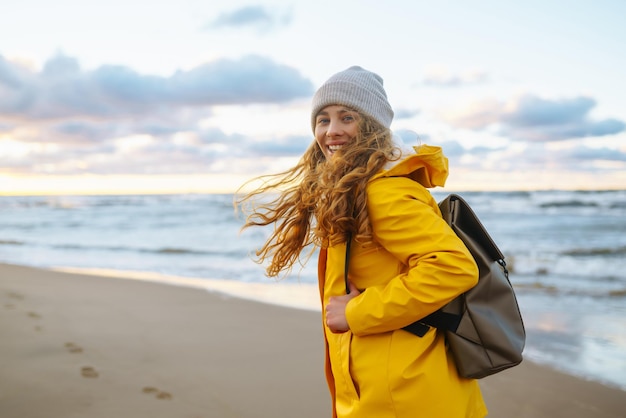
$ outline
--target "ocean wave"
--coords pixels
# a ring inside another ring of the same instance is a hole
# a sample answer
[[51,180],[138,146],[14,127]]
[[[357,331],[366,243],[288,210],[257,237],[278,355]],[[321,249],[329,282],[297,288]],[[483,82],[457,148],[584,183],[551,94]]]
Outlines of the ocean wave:
[[71,195],[49,196],[0,196],[0,208],[12,209],[17,208],[32,209],[37,208],[55,210],[67,210],[97,208],[135,208],[155,205],[172,204],[176,205],[185,202],[192,204],[207,204],[232,208],[232,195],[224,194],[180,194],[148,195],[109,195],[95,196]]
[[204,250],[174,247],[154,248],[148,248],[121,246],[106,246],[92,245],[70,244],[52,244],[54,245],[46,245],[51,248],[66,250],[92,251],[128,252],[149,254],[172,255],[206,255],[239,256],[243,254],[242,251],[237,251]]
[[0,245],[18,245],[16,246],[24,245],[25,243],[21,241],[9,240],[0,240]]
[[532,193],[527,191],[503,191],[501,192],[497,192],[499,196],[506,197],[515,197],[528,198],[532,196]]
[[553,296],[587,297],[596,298],[626,298],[626,288],[610,289],[584,288],[570,288],[564,289],[559,287],[538,282],[533,282],[531,283],[516,283],[514,286],[515,290],[520,293],[527,292],[537,292],[549,294]]
[[538,207],[545,208],[553,208],[574,207],[597,207],[600,205],[595,202],[584,201],[580,200],[568,200],[564,201],[553,201],[541,203]]
[[561,255],[580,257],[607,256],[621,256],[626,255],[626,247],[618,247],[612,248],[606,247],[604,248],[578,248],[561,252]]
[[185,254],[202,255],[215,254],[214,252],[201,250],[196,250],[181,248],[161,248],[159,249],[143,249],[139,251],[144,252],[148,252],[160,254],[173,254],[180,255]]

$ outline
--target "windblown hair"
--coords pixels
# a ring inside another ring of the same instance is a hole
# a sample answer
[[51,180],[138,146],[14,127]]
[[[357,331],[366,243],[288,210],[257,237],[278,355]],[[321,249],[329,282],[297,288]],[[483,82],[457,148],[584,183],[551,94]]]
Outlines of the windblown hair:
[[[256,262],[262,264],[265,260],[271,259],[265,273],[273,278],[284,271],[288,272],[299,259],[302,249],[311,244],[324,248],[344,242],[351,236],[362,244],[372,243],[373,235],[367,209],[366,186],[371,177],[380,171],[388,161],[397,159],[399,154],[392,141],[390,130],[360,113],[358,135],[327,161],[316,141],[311,144],[296,166],[282,173],[258,177],[245,184],[242,188],[254,181],[262,181],[261,187],[235,199],[235,205],[247,216],[243,229],[253,226],[275,225],[273,231],[263,246],[256,251]],[[262,204],[262,198],[278,192],[278,196]]]

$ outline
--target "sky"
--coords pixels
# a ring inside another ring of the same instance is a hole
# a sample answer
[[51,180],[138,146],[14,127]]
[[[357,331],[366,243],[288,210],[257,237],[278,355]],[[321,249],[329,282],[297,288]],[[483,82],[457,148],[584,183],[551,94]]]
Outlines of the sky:
[[381,75],[396,115],[391,128],[409,144],[441,145],[450,162],[449,190],[626,189],[626,24],[626,2],[602,0],[592,2],[487,0],[483,1],[362,1],[118,0],[23,0],[4,4],[0,16],[0,195],[25,194],[174,193],[232,192],[250,178],[292,167],[313,140],[310,124],[310,104],[313,93],[330,75],[356,64]]

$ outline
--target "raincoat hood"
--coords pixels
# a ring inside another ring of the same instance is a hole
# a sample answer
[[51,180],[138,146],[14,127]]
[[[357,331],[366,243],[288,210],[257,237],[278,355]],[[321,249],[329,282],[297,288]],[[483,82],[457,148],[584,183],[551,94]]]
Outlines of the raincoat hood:
[[404,148],[400,147],[402,154],[399,160],[390,162],[383,171],[374,176],[371,181],[382,177],[407,177],[419,183],[426,188],[443,187],[448,176],[448,160],[443,153],[441,147],[426,145],[422,145],[409,148]]

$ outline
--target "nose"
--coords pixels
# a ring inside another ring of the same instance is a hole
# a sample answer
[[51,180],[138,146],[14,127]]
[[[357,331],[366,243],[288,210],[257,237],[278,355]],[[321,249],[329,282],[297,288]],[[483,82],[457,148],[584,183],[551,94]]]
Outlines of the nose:
[[340,136],[342,132],[340,125],[337,121],[331,120],[328,125],[328,128],[326,132],[326,136],[331,138],[333,137]]

